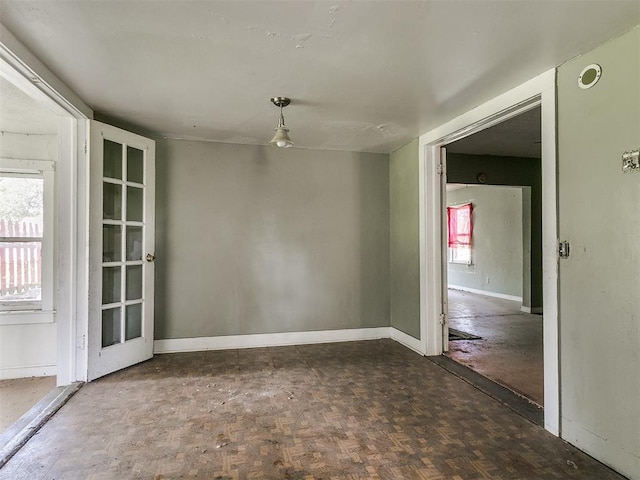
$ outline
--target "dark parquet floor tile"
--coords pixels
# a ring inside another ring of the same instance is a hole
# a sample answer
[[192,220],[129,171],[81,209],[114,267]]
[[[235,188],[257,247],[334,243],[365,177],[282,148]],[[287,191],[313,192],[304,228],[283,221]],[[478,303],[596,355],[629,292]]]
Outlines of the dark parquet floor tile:
[[434,364],[390,340],[257,349],[159,355],[148,361],[86,385],[0,470],[0,479],[56,480],[167,479],[275,479],[300,480],[411,479],[445,480],[500,479],[543,479],[618,480],[623,478]]

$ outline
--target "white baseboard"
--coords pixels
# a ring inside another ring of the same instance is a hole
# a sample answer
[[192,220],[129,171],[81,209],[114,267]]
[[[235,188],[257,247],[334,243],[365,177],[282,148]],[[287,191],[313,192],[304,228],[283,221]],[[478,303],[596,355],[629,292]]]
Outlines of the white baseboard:
[[9,379],[36,377],[57,376],[57,367],[54,365],[45,365],[43,366],[21,367],[13,367],[0,369],[0,379],[4,380]]
[[283,346],[322,343],[329,343],[378,339],[391,337],[390,327],[377,327],[375,328],[334,330],[277,333],[269,334],[234,335],[228,336],[183,338],[154,340],[154,354],[212,350],[238,349]]
[[525,313],[536,314],[542,314],[543,312],[543,307],[531,307],[521,306],[520,310]]
[[424,355],[426,354],[423,343],[418,339],[403,332],[391,326],[390,331],[390,338],[394,340],[419,354]]
[[517,296],[509,295],[496,292],[487,291],[463,286],[453,285],[449,285],[448,288],[450,289],[459,290],[471,293],[483,295],[498,298],[514,301],[522,303],[522,296]]

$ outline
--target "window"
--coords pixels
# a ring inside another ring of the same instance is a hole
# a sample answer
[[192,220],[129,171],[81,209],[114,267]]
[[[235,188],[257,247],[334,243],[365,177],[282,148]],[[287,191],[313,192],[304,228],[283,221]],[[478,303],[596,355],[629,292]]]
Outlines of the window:
[[454,263],[471,264],[472,217],[473,208],[471,203],[466,203],[461,205],[447,207],[448,233],[448,240],[449,262]]
[[[1,159],[0,164],[0,312],[4,313],[0,320],[7,320],[6,315],[12,313],[47,312],[52,322],[53,300],[53,162],[47,161]],[[17,321],[1,323],[18,323],[21,319],[27,322],[48,321],[42,317],[34,319],[33,315],[12,318]]]

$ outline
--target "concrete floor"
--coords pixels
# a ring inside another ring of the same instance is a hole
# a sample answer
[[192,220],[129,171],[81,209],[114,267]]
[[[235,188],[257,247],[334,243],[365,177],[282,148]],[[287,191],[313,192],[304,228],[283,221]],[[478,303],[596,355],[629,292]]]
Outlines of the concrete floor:
[[462,340],[450,342],[448,356],[458,362],[543,406],[543,316],[522,313],[518,302],[449,289],[449,323],[451,328],[481,336],[481,340]]
[[0,380],[0,432],[4,431],[13,424],[51,391],[56,387],[56,376],[48,377],[33,377],[17,379]]

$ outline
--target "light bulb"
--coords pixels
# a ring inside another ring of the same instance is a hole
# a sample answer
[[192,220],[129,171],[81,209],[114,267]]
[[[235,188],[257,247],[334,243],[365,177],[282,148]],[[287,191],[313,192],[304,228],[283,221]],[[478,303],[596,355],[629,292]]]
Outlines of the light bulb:
[[278,140],[276,143],[278,147],[285,147],[287,143],[285,140]]

